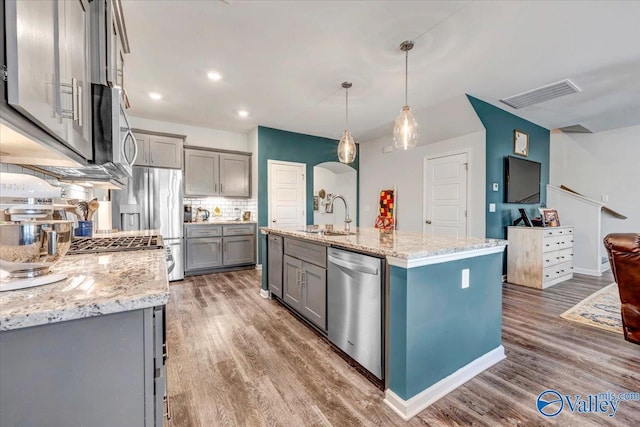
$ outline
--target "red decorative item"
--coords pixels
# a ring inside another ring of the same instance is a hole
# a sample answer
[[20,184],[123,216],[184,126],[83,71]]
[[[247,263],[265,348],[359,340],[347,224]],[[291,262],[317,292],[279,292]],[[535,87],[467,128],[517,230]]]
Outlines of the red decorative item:
[[379,210],[379,214],[375,222],[375,228],[386,230],[391,230],[395,229],[395,190],[393,189],[380,190]]

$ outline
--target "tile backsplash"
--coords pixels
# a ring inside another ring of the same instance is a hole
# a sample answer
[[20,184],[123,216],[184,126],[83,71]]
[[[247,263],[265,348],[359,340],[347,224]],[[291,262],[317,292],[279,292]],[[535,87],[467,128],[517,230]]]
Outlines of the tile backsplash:
[[[222,220],[234,220],[238,217],[241,217],[243,212],[247,211],[251,211],[251,221],[257,221],[257,199],[238,199],[219,197],[198,198],[184,197],[184,204],[192,206],[194,213],[198,207],[206,209],[210,212],[212,218],[218,218]],[[214,211],[216,207],[220,208],[221,213],[219,217],[215,216]]]

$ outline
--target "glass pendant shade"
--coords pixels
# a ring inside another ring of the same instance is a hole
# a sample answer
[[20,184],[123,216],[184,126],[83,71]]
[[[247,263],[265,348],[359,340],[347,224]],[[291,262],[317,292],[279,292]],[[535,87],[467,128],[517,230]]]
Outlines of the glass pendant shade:
[[351,163],[355,160],[356,154],[356,146],[353,138],[349,130],[345,130],[340,141],[338,145],[338,158],[341,163]]
[[418,125],[416,120],[410,107],[406,105],[402,108],[399,116],[396,118],[394,128],[394,144],[396,149],[401,149],[406,150],[414,148],[417,144],[418,140]]

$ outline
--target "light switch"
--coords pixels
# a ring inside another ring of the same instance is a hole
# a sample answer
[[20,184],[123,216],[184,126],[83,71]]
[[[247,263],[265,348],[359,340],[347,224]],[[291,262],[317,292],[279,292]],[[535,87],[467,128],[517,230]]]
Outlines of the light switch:
[[499,184],[497,183],[493,183],[492,186],[492,191],[497,192],[499,189]]
[[490,203],[489,206],[489,212],[496,212],[496,204],[494,203]]
[[469,286],[469,276],[470,270],[468,269],[463,269],[462,272],[462,280],[461,285],[462,289],[468,288]]

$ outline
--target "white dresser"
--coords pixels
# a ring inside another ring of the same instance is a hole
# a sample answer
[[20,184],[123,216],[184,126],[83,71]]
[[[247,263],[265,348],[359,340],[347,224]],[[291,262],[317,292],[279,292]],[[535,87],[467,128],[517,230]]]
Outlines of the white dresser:
[[573,277],[574,235],[573,227],[532,227],[510,226],[508,230],[508,236],[509,244],[507,248],[507,281],[514,284],[543,289]]

